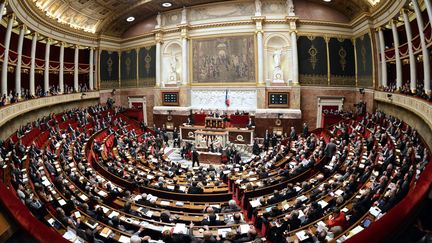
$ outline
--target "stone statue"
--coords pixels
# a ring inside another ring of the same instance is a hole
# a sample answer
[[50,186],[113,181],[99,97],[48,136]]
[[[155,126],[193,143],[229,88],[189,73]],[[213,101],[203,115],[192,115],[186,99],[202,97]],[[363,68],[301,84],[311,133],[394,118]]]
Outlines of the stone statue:
[[156,28],[162,27],[161,26],[161,14],[159,11],[156,17],[157,25],[156,23]]
[[187,23],[187,10],[185,6],[183,6],[183,8],[181,12],[181,24],[183,24]]
[[293,0],[288,0],[286,1],[287,7],[287,12],[289,16],[294,15],[294,7]]
[[261,0],[255,0],[255,16],[261,16],[261,11],[262,5]]
[[281,67],[282,49],[277,49],[273,54],[274,65],[273,74],[273,82],[276,83],[283,83],[283,72]]
[[177,58],[173,55],[170,62],[170,68],[169,81],[177,81],[177,69],[176,71],[177,63]]
[[274,68],[276,69],[279,68],[280,70],[281,64],[281,54],[282,50],[280,49],[279,49],[275,51],[273,55],[274,64]]

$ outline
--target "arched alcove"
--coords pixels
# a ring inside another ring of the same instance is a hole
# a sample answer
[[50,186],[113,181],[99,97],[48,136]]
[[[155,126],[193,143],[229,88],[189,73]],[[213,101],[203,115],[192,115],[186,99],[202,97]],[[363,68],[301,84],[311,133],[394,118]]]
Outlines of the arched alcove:
[[163,84],[175,85],[181,80],[182,66],[182,52],[181,43],[177,41],[173,41],[165,44],[163,48],[162,61],[162,80]]
[[264,58],[265,56],[264,65],[265,80],[268,82],[273,82],[284,83],[292,79],[292,70],[288,67],[292,66],[292,57],[291,44],[288,36],[281,34],[273,34],[266,37],[265,41]]

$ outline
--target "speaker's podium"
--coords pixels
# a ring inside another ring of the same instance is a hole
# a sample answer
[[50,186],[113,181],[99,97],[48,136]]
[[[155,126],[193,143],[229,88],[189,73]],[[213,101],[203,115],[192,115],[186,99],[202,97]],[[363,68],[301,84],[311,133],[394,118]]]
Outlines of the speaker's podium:
[[225,127],[224,119],[219,117],[220,118],[210,117],[206,117],[205,120],[205,127],[208,128],[219,128],[224,129]]

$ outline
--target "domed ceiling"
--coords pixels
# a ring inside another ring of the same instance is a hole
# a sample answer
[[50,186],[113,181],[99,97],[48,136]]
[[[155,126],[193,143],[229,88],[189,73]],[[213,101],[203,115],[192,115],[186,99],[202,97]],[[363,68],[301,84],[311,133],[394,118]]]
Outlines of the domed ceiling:
[[[55,22],[63,26],[68,26],[72,28],[90,33],[110,35],[111,36],[120,36],[135,23],[155,15],[159,12],[170,10],[186,6],[190,6],[214,2],[220,2],[224,0],[27,0],[22,2],[35,11],[41,18],[49,18],[51,22]],[[328,2],[324,0],[294,0],[294,5],[296,1],[309,1],[326,5],[338,10],[352,20],[360,14],[365,12],[369,12],[380,0],[332,0]],[[134,23],[127,23],[126,18],[130,16],[136,17]],[[164,3],[170,6],[163,7]]]

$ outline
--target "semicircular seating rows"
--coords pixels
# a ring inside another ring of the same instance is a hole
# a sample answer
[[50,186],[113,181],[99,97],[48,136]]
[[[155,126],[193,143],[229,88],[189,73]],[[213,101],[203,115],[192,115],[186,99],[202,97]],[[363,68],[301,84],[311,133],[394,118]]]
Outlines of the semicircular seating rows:
[[[70,110],[43,118],[25,126],[1,145],[1,153],[10,169],[9,191],[2,183],[2,202],[26,231],[41,241],[56,239],[61,234],[66,239],[73,241],[79,238],[89,242],[112,241],[127,242],[138,235],[173,242],[220,238],[233,242],[262,241],[305,241],[323,238],[330,240],[343,241],[364,230],[368,231],[391,215],[393,210],[410,198],[420,186],[429,182],[421,177],[430,172],[430,152],[417,132],[401,121],[380,112],[344,120],[326,129],[318,129],[306,136],[300,136],[295,140],[273,141],[267,150],[261,144],[261,153],[242,160],[236,146],[228,146],[225,151],[230,159],[228,163],[217,166],[192,167],[170,160],[166,154],[170,149],[164,141],[164,131],[148,129],[125,115],[122,109],[98,105],[82,109]],[[32,231],[29,223],[19,222],[25,219],[38,225],[40,232]],[[37,221],[30,217],[27,211],[18,216],[17,209],[30,211]],[[58,232],[53,233],[41,222]],[[21,200],[17,208],[10,206]]]

